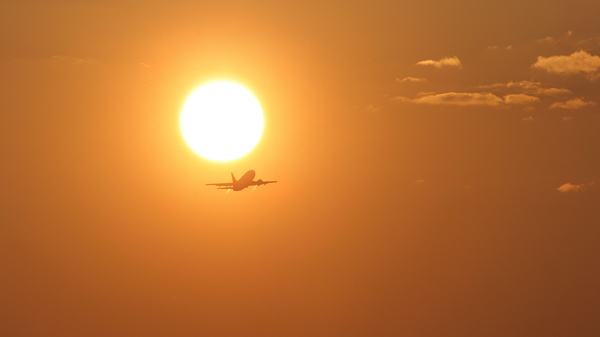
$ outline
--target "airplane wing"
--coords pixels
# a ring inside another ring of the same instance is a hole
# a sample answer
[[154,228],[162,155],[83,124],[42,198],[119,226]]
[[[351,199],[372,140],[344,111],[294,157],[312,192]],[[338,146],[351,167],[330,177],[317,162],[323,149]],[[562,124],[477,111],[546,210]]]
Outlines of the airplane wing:
[[208,185],[221,187],[228,188],[226,187],[230,188],[233,188],[233,183],[208,183],[210,184],[205,184]]
[[278,181],[265,181],[259,180],[258,181],[254,181],[248,185],[251,186],[256,186],[265,185],[271,183],[275,183]]

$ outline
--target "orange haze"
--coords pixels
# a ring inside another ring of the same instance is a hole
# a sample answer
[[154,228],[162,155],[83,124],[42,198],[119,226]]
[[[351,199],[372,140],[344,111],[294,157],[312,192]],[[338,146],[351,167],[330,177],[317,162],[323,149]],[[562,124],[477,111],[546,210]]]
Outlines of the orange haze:
[[[470,336],[600,336],[600,151],[600,33],[598,0],[550,1],[188,1],[10,0],[0,3],[0,156],[0,336]],[[179,128],[179,116],[186,97],[201,85],[216,80],[232,81],[250,89],[260,102],[266,119],[262,139],[248,155],[230,162],[212,162],[196,155],[185,142]],[[224,182],[253,168],[258,178],[279,183],[227,194],[204,184]]]

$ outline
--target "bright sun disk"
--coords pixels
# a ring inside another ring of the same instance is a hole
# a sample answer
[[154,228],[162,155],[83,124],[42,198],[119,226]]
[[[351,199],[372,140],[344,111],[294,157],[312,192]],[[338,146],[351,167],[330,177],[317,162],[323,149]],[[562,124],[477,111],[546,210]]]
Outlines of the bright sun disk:
[[214,82],[202,86],[190,95],[183,108],[181,118],[181,127],[184,138],[191,148],[202,157],[217,161],[226,161],[236,159],[246,154],[255,147],[261,136],[264,123],[261,107],[255,97],[246,89],[240,85],[228,82]]

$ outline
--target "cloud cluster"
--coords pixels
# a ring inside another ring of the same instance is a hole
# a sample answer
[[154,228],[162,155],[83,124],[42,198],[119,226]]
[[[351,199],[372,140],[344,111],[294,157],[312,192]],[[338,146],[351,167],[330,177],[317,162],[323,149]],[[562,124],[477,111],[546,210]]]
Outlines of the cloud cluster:
[[[413,97],[399,96],[392,98],[393,101],[416,104],[437,105],[504,107],[517,108],[528,112],[543,107],[547,109],[565,109],[574,110],[598,105],[596,96],[586,97],[591,100],[586,101],[583,97],[577,98],[573,91],[556,84],[552,85],[532,80],[521,80],[467,88],[447,90],[441,93],[431,92],[422,92]],[[537,56],[537,62],[531,63],[531,69],[539,70],[552,74],[582,74],[591,80],[600,79],[600,57],[581,49],[569,55],[559,55],[547,57]],[[436,60],[426,60],[415,63],[416,65],[429,66],[436,68],[454,67],[461,68],[462,64],[456,55]],[[570,45],[575,46],[578,42],[572,40],[573,32],[568,30],[565,35],[534,40],[532,42],[554,45],[553,47]],[[397,82],[406,83],[413,83],[426,82],[426,78],[412,77],[396,78]],[[486,48],[489,50],[512,49],[512,46],[504,47],[493,45]],[[522,119],[526,121],[534,121],[533,115]],[[600,41],[600,37],[585,41]],[[581,46],[577,48],[585,48]]]
[[553,103],[550,107],[552,109],[556,108],[569,109],[578,109],[589,106],[593,106],[597,105],[597,103],[593,101],[585,101],[581,98],[574,98],[576,99],[569,100],[565,102],[557,102]]
[[592,55],[582,50],[569,55],[545,57],[539,56],[536,63],[531,66],[534,68],[544,70],[550,73],[570,75],[570,74],[585,73],[591,81],[600,77],[600,56]]
[[426,60],[418,62],[415,64],[418,65],[433,66],[437,68],[441,68],[446,66],[451,67],[456,67],[460,68],[461,66],[461,61],[455,56],[451,57],[449,57],[440,59],[439,61],[431,60]]

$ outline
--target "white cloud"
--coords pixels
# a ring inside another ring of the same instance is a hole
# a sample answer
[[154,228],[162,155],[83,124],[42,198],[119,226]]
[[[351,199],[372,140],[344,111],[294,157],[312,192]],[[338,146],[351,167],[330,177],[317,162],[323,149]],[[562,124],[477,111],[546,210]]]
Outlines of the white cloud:
[[448,92],[450,93],[434,94],[425,95],[414,99],[410,99],[406,97],[399,96],[394,98],[395,101],[408,102],[418,104],[441,105],[473,106],[497,106],[504,102],[500,97],[490,93],[462,93]]
[[536,63],[531,66],[534,68],[544,70],[550,73],[563,74],[570,75],[568,74],[586,73],[589,79],[593,80],[600,77],[600,56],[592,55],[582,50],[567,56],[552,56],[547,58],[539,56]]
[[407,77],[400,79],[401,78],[397,78],[396,81],[401,82],[424,82],[427,80],[424,78]]
[[524,94],[511,94],[513,95],[508,95],[504,97],[505,99],[505,103],[508,104],[530,104],[541,101],[538,97],[526,95]]
[[451,57],[443,58],[438,61],[432,60],[428,60],[417,62],[416,65],[424,65],[429,66],[429,65],[433,66],[437,68],[441,68],[445,66],[457,67],[460,68],[461,66],[461,61],[455,56]]
[[581,191],[585,189],[585,185],[581,184],[582,185],[575,185],[570,183],[566,183],[557,188],[557,190],[564,193],[569,192],[576,192]]
[[585,101],[584,102],[582,98],[577,98],[564,102],[557,102],[553,103],[550,107],[551,109],[555,108],[570,109],[577,109],[582,108],[588,106],[593,106],[597,105],[597,103],[592,101]]

